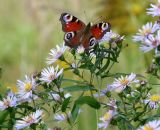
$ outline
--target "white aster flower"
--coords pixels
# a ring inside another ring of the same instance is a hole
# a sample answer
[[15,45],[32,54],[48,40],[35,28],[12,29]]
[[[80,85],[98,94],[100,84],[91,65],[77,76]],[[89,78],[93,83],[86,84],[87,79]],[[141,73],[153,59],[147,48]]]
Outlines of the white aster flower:
[[79,54],[80,54],[84,53],[85,49],[81,44],[79,47],[78,45],[77,52]]
[[[57,101],[61,101],[62,99],[58,93],[51,93],[50,95],[53,99],[53,100]],[[64,98],[68,98],[72,96],[71,95],[70,93],[66,93],[64,96]]]
[[55,120],[59,122],[66,121],[71,117],[71,113],[70,112],[68,113],[56,114],[54,117]]
[[49,57],[47,59],[47,63],[48,65],[52,64],[60,58],[64,53],[67,48],[68,47],[64,45],[64,42],[61,46],[57,45],[55,50],[55,48],[54,48],[50,50]]
[[116,33],[111,30],[109,31],[111,32],[106,32],[102,38],[103,39],[99,40],[100,44],[104,42],[110,42],[110,40],[115,39],[120,37],[120,35]]
[[63,96],[66,98],[68,98],[72,96],[70,93],[67,93]]
[[53,100],[57,101],[61,101],[61,98],[59,94],[55,93],[51,93],[51,98],[52,96]]
[[78,67],[76,63],[72,63],[71,66],[74,70],[75,69]]
[[152,17],[159,16],[160,16],[160,0],[157,0],[157,3],[155,4],[150,4],[151,8],[148,8],[147,10],[147,14],[154,16]]
[[140,49],[141,50],[144,52],[147,52],[153,49],[158,47],[160,44],[160,31],[158,31],[156,36],[154,37],[153,35],[149,35],[147,39],[145,40],[143,44],[141,44]]
[[124,77],[122,75],[120,78],[116,78],[114,82],[112,82],[114,83],[108,86],[109,88],[109,90],[118,92],[118,93],[123,91],[126,87],[133,83],[137,83],[139,81],[137,80],[136,79],[136,74],[132,73],[131,74]]
[[139,31],[134,37],[133,35],[133,40],[136,41],[141,41],[141,42],[145,41],[148,37],[149,36],[156,32],[159,28],[160,30],[160,26],[156,23],[152,24],[150,21],[150,23],[146,23],[148,24],[142,26],[142,29],[137,30]]
[[32,91],[35,90],[38,85],[33,77],[29,78],[26,74],[25,79],[24,81],[19,80],[17,81],[18,95],[17,93],[19,101],[23,101],[21,102],[26,101],[30,101],[32,99],[36,99],[37,97],[35,94],[34,96]]
[[99,94],[98,92],[92,95],[96,98],[97,98],[101,97],[106,96],[106,95],[108,91],[107,89],[104,89],[100,91],[100,92]]
[[59,77],[63,72],[63,67],[60,71],[59,68],[59,66],[57,65],[55,69],[53,66],[51,66],[47,68],[45,68],[42,70],[40,80],[49,84],[50,83]]
[[101,128],[106,129],[108,126],[113,117],[116,115],[116,111],[114,110],[109,110],[109,111],[105,113],[103,117],[102,117],[99,119],[103,122],[102,123],[98,123],[98,128]]
[[143,126],[142,126],[136,130],[160,130],[160,121],[156,120],[152,121],[149,122]]
[[0,100],[0,110],[4,110],[10,107],[14,107],[17,106],[17,100],[16,95],[11,92],[9,92],[6,98],[3,98],[1,102]]
[[107,105],[110,106],[110,108],[115,109],[117,109],[116,100],[110,100],[108,104],[107,102]]
[[144,103],[149,105],[152,109],[157,109],[159,107],[160,101],[160,95],[152,95],[152,97],[149,93],[148,97],[149,98],[143,101]]
[[32,113],[29,115],[25,117],[20,120],[17,120],[17,121],[14,127],[18,130],[29,126],[33,124],[35,124],[39,122],[42,118],[43,112],[42,110],[36,110],[36,112]]

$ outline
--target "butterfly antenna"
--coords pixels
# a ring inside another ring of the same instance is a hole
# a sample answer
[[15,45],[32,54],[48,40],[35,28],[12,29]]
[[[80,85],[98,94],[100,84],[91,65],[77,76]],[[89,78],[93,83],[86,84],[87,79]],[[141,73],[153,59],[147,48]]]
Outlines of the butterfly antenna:
[[87,14],[86,16],[86,11],[83,11],[85,19],[85,21],[88,21]]
[[104,16],[100,16],[94,20],[94,23],[97,23],[101,21],[104,22],[102,21],[104,18]]

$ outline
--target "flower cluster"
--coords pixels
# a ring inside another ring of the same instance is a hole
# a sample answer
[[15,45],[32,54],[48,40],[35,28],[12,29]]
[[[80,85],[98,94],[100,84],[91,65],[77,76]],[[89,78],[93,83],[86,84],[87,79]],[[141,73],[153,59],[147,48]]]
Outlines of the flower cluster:
[[4,110],[10,107],[16,107],[18,103],[18,100],[14,93],[10,92],[7,94],[7,97],[2,99],[2,101],[0,101],[0,110]]
[[[26,75],[24,81],[22,80],[17,80],[17,87],[16,85],[17,91],[18,92],[14,93],[12,91],[8,92],[7,97],[2,99],[0,102],[0,110],[4,110],[12,112],[9,114],[16,116],[18,116],[13,112],[19,111],[28,111],[28,108],[32,110],[32,111],[33,112],[28,115],[25,114],[27,113],[22,112],[22,114],[21,115],[25,117],[18,118],[14,126],[17,129],[21,129],[27,127],[29,127],[35,124],[38,124],[42,119],[42,115],[44,115],[42,110],[39,109],[41,108],[40,106],[36,106],[36,101],[41,99],[43,97],[42,96],[38,91],[39,88],[40,90],[40,86],[44,84],[50,85],[52,83],[57,83],[53,81],[56,81],[63,73],[63,68],[59,70],[59,66],[53,67],[54,66],[50,66],[48,67],[43,69],[40,74],[35,75],[30,77]],[[57,48],[56,49],[52,49],[50,55],[52,55],[48,59],[52,64],[61,57],[66,49],[66,48],[63,44],[62,47],[57,46]],[[53,94],[52,95],[51,101],[57,101],[61,99],[60,95],[56,94],[57,95]],[[63,99],[67,98],[71,96],[70,94],[65,94],[64,98]],[[48,98],[49,101],[50,94],[49,93],[45,93]],[[33,102],[34,106],[32,107],[28,104],[32,104]],[[52,92],[51,90],[50,93]],[[24,108],[23,106],[24,104]]]
[[159,77],[159,72],[160,58],[160,29],[159,18],[156,18],[158,16],[160,16],[160,0],[156,0],[156,2],[151,4],[150,3],[150,8],[147,9],[147,13],[148,15],[152,15],[152,17],[155,17],[156,21],[154,22],[147,22],[145,26],[144,24],[141,29],[137,30],[140,31],[134,36],[133,37],[133,41],[141,43],[140,44],[140,50],[144,52],[148,52],[152,50],[154,50],[155,54],[153,59],[152,62],[152,63],[147,71],[149,73],[158,77]]
[[41,110],[36,110],[36,112],[32,113],[31,114],[27,116],[22,118],[23,119],[17,120],[17,121],[15,125],[15,128],[18,130],[23,128],[26,127],[30,126],[30,125],[38,123],[42,118],[43,114],[43,111]]
[[[141,50],[144,52],[147,52],[153,49],[157,50],[157,49],[160,44],[160,26],[158,20],[155,23],[149,22],[145,25],[142,26],[142,29],[139,29],[139,31],[134,37],[133,35],[133,40],[137,42],[141,42],[140,49]],[[160,6],[160,1],[158,0],[156,1],[158,2],[154,5],[155,4],[151,4],[151,8],[148,8],[147,10],[147,14],[154,16],[152,17],[159,16],[160,16],[160,9],[159,4]]]

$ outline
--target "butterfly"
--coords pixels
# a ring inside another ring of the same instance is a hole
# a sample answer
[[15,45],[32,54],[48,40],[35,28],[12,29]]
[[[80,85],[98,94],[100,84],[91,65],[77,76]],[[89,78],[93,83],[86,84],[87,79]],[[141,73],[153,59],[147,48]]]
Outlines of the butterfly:
[[105,33],[110,31],[111,26],[110,23],[104,22],[102,22],[97,24],[91,25],[93,24],[89,23],[87,25],[76,17],[68,13],[62,13],[60,17],[61,25],[62,23],[62,29],[64,33],[65,31],[64,37],[65,45],[70,47],[72,48],[76,48],[80,45],[82,45],[85,49],[89,49],[94,47],[102,38],[105,34]]

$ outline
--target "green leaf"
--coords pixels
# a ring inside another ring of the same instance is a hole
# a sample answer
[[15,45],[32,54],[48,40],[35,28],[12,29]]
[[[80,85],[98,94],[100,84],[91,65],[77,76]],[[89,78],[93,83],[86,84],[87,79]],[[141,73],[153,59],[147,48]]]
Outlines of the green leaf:
[[157,114],[160,114],[160,105],[157,110]]
[[75,103],[71,112],[71,121],[74,123],[78,115],[80,107],[80,105]]
[[82,96],[84,97],[79,97],[75,102],[72,110],[71,113],[72,117],[71,115],[72,119],[71,117],[72,121],[73,123],[76,119],[78,115],[79,109],[81,105],[86,104],[95,109],[99,109],[100,108],[100,104],[97,100],[92,97],[88,96]]
[[2,124],[6,119],[9,114],[9,112],[5,110],[5,111],[0,112],[0,124]]
[[76,100],[76,104],[83,105],[83,104],[87,104],[92,107],[96,109],[99,109],[100,108],[100,104],[95,98],[88,96],[85,96],[81,97]]
[[120,130],[126,130],[126,128],[124,120],[120,120],[117,124],[117,125],[119,129]]
[[76,80],[63,78],[62,80],[68,82],[66,81],[76,83],[82,83],[80,84],[84,83],[82,81],[78,81]]
[[92,90],[97,91],[93,86],[79,85],[75,85],[71,86],[63,88],[64,91],[68,91],[72,92],[79,91],[85,91]]
[[61,109],[63,113],[64,112],[65,112],[70,101],[71,97],[66,98],[63,102],[62,107]]

